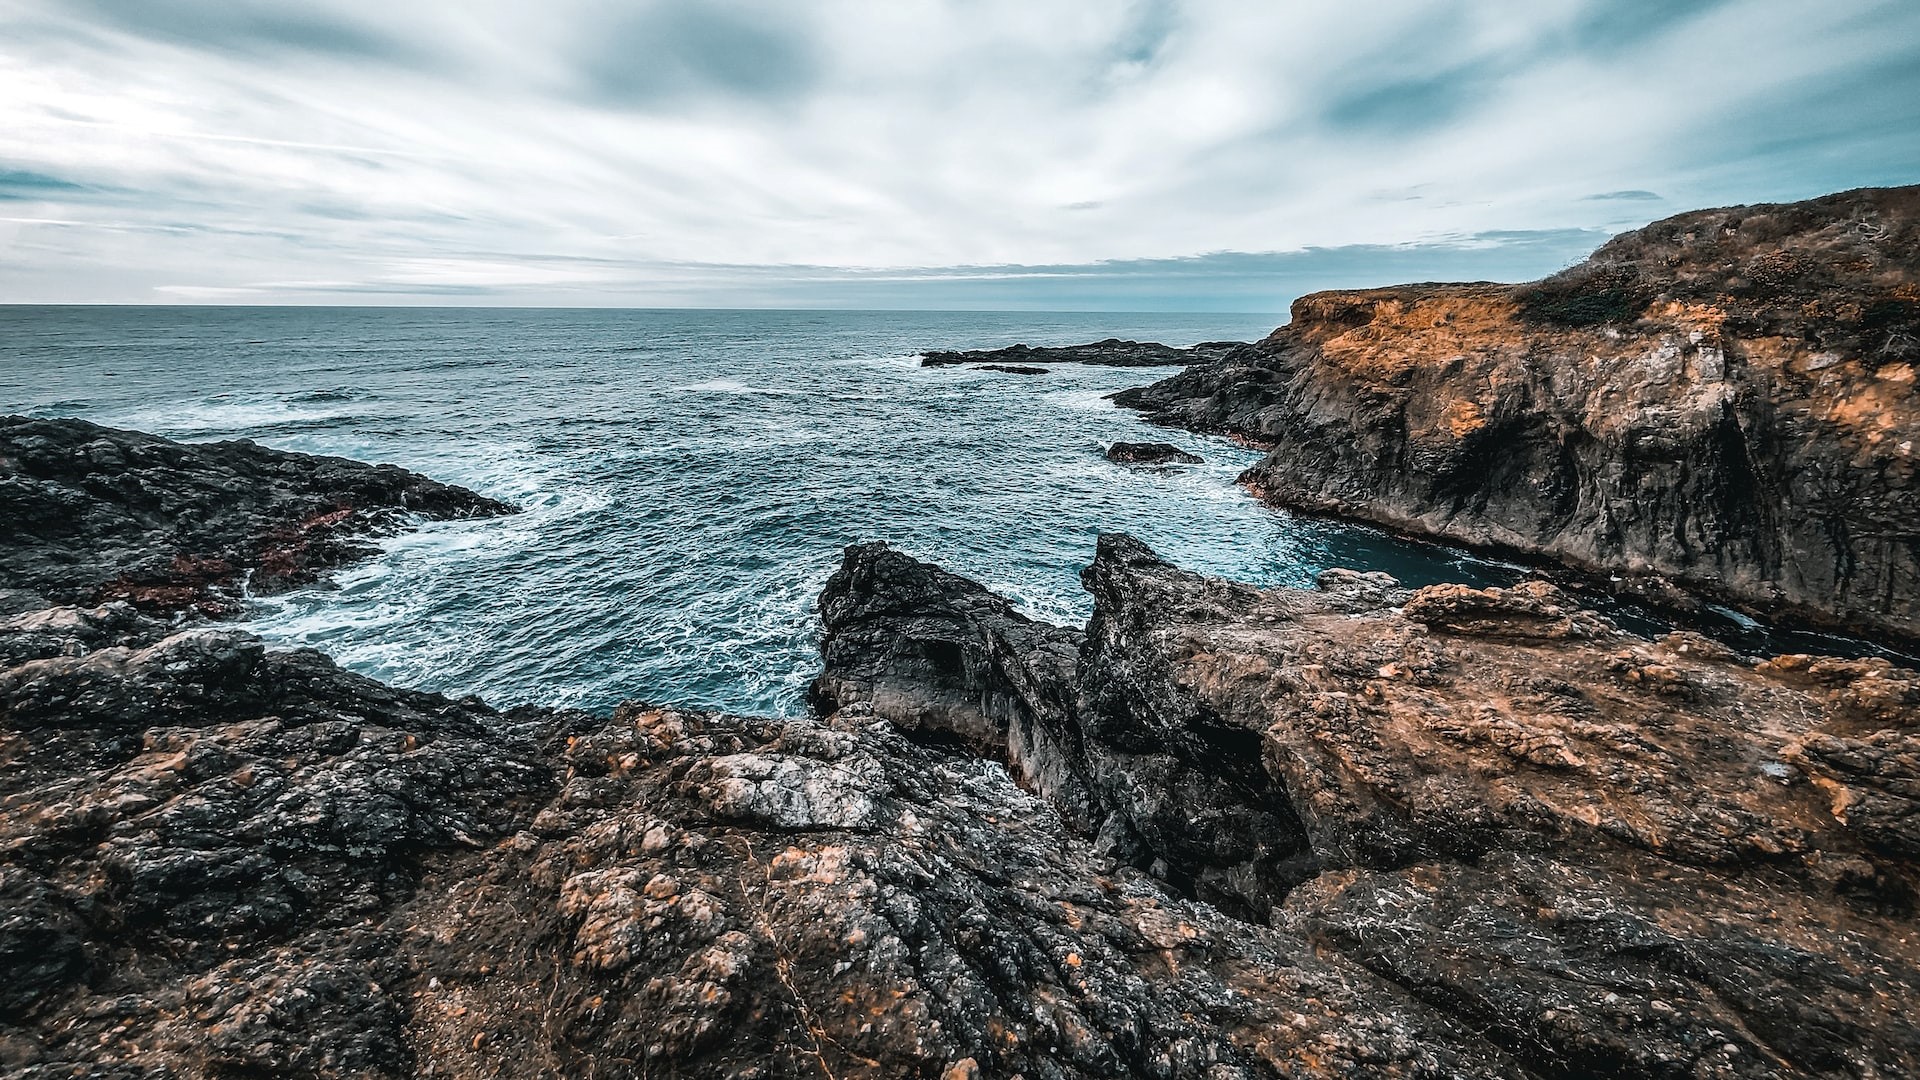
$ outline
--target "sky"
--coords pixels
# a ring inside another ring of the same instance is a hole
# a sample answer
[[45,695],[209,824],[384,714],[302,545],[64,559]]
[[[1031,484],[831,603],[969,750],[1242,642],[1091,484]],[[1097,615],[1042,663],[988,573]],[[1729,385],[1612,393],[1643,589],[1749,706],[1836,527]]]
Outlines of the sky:
[[289,303],[1279,311],[1311,289],[1438,279],[1528,280],[1572,264],[1614,232],[1695,207],[1796,199],[1853,187],[1920,182],[1920,2],[1900,0],[541,0],[0,0],[0,303]]

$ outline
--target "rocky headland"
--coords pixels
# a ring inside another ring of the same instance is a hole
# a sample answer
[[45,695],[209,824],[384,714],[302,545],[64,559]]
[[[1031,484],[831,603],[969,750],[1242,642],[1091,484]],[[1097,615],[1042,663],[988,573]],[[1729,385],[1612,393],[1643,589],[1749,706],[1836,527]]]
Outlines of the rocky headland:
[[1859,190],[1794,204],[1749,206],[1684,214],[1614,238],[1581,264],[1531,285],[1418,285],[1313,294],[1294,303],[1291,322],[1257,344],[1117,398],[1163,424],[1235,435],[1272,452],[1243,478],[1263,498],[1296,510],[1372,521],[1406,533],[1555,561],[1671,604],[1706,597],[1770,619],[1789,619],[1912,643],[1920,639],[1920,485],[1916,485],[1920,348],[1920,187]]
[[[393,688],[221,625],[247,594],[318,579],[415,519],[508,513],[511,507],[402,471],[233,443],[192,446],[72,421],[0,421],[0,1005],[0,1073],[28,1078],[479,1077],[1161,1077],[1894,1077],[1920,1074],[1920,674],[1881,659],[1742,655],[1694,633],[1636,637],[1549,582],[1409,589],[1384,574],[1328,569],[1312,589],[1260,588],[1180,570],[1128,535],[1102,536],[1082,577],[1094,610],[1083,628],[1040,623],[977,584],[876,542],[849,547],[820,599],[822,663],[806,718],[743,718],[633,701],[606,714],[486,704]],[[1418,418],[1447,404],[1454,368],[1486,374],[1484,419],[1529,463],[1542,430],[1591,419],[1549,393],[1586,380],[1620,412],[1568,474],[1611,494],[1622,549],[1686,499],[1687,567],[1575,558],[1555,547],[1430,530],[1872,633],[1911,625],[1895,536],[1914,508],[1868,431],[1906,432],[1913,401],[1893,396],[1905,346],[1880,315],[1805,302],[1790,316],[1830,336],[1759,347],[1745,330],[1676,343],[1664,300],[1595,302],[1584,270],[1534,286],[1413,286],[1332,321],[1310,297],[1289,327],[1129,398],[1167,420],[1282,447],[1247,478],[1269,496],[1376,448],[1412,471],[1440,467]],[[1823,235],[1807,216],[1877,213],[1889,231],[1836,234],[1795,272],[1903,288],[1895,247],[1869,276],[1853,246],[1912,236],[1908,193],[1856,193],[1806,209],[1716,212],[1721,244],[1769,219],[1788,237]],[[1715,516],[1733,428],[1745,447],[1747,492],[1778,536],[1698,540]],[[1496,495],[1499,446],[1477,443],[1479,494],[1433,519],[1488,522],[1521,511]],[[1316,508],[1384,521],[1422,482],[1367,493],[1367,472],[1323,482],[1357,501]],[[1788,543],[1809,507],[1844,527],[1769,564],[1738,544]],[[1697,457],[1700,396],[1723,396],[1717,456]],[[1837,544],[1855,560],[1823,595],[1811,568]],[[1688,281],[1685,245],[1646,264]],[[1802,503],[1818,470],[1848,499]],[[1711,342],[1724,386],[1696,385]]]

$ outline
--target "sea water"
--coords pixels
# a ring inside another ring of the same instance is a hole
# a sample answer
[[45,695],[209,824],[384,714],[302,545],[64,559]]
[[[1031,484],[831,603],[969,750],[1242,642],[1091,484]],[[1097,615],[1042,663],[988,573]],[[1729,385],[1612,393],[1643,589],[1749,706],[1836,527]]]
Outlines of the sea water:
[[[1173,371],[1061,365],[1037,377],[918,364],[920,350],[1082,342],[1116,335],[1176,344],[1264,336],[1280,319],[1269,315],[270,308],[0,308],[0,411],[72,417],[194,441],[247,437],[276,448],[397,464],[519,505],[512,518],[424,524],[322,587],[259,599],[248,628],[277,645],[318,647],[349,668],[399,685],[483,697],[498,706],[526,702],[604,709],[626,698],[774,715],[798,713],[817,663],[816,598],[847,544],[876,538],[984,583],[1038,618],[1079,623],[1091,609],[1078,578],[1101,531],[1127,530],[1180,566],[1258,584],[1304,585],[1330,565],[1389,571],[1407,583],[1512,581],[1516,568],[1350,526],[1294,517],[1259,505],[1234,480],[1257,455],[1228,441],[1151,427],[1107,397]],[[1147,470],[1108,463],[1102,449],[1115,440],[1167,440],[1206,459],[1202,465]]]

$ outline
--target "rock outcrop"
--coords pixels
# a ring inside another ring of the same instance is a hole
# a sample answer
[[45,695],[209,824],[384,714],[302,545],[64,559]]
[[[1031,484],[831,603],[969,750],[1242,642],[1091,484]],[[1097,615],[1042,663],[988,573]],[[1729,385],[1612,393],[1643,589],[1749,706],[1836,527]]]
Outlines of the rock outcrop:
[[1071,363],[1121,367],[1179,366],[1215,359],[1244,345],[1238,342],[1203,342],[1183,349],[1158,343],[1109,338],[1098,342],[1068,346],[1032,346],[1017,344],[999,349],[963,351],[931,350],[922,354],[922,366],[937,367],[971,364],[1028,367],[1035,365]]
[[233,615],[241,608],[241,585],[261,596],[322,580],[329,570],[373,552],[366,538],[397,533],[410,518],[448,519],[513,513],[509,505],[398,468],[273,450],[246,441],[188,444],[74,420],[40,420],[0,417],[0,611],[27,609],[49,601],[90,605],[122,599],[150,612]]
[[[1511,1054],[1402,988],[1288,930],[1244,924],[1110,857],[979,750],[1058,718],[1006,700],[968,711],[967,687],[1024,673],[1036,700],[1071,673],[1080,635],[1022,619],[977,589],[965,613],[912,624],[959,647],[990,634],[999,652],[877,655],[843,686],[826,720],[764,720],[628,705],[607,716],[531,708],[502,714],[478,702],[400,690],[343,671],[315,651],[274,652],[243,632],[160,620],[127,602],[39,607],[0,619],[0,1072],[13,1077],[697,1077],[1526,1076]],[[131,527],[73,529],[74,559],[24,562],[42,593],[85,595],[124,552],[215,540],[240,553],[286,502],[257,498],[255,517],[218,525],[249,449],[182,447],[111,436],[165,461],[142,535]],[[961,581],[911,564],[909,574],[863,577],[836,610],[845,661],[856,666],[890,620],[956,594]],[[28,443],[42,475],[77,476],[64,498],[79,518],[112,523],[132,515],[111,470],[91,468],[98,435],[59,451]],[[958,725],[964,737],[912,742],[875,712],[906,717],[897,700],[855,688],[890,676],[901,694],[941,677],[946,703],[918,734]],[[276,489],[327,498],[343,462],[273,456]],[[0,538],[31,548],[41,533]]]
[[[1096,604],[1071,675],[1051,654],[1067,639],[1023,630],[1049,659],[1027,663],[984,592],[877,545],[852,549],[827,591],[828,672],[838,700],[856,700],[885,673],[885,714],[909,732],[937,731],[959,703],[1060,728],[1044,745],[1067,760],[1033,762],[1031,749],[1004,752],[1027,773],[1084,777],[1083,801],[1069,805],[1106,853],[1221,911],[1310,941],[1320,955],[1351,961],[1478,1033],[1531,1076],[1894,1076],[1920,1069],[1920,1029],[1901,1003],[1920,992],[1920,940],[1912,936],[1920,843],[1920,674],[1884,662],[1791,656],[1756,663],[1692,633],[1636,639],[1542,580],[1489,591],[1446,585],[1408,591],[1384,575],[1329,570],[1316,590],[1256,589],[1175,569],[1127,536],[1107,536],[1084,577]],[[928,710],[915,711],[912,660],[935,648],[995,659],[928,686]],[[862,597],[872,583],[919,582],[900,619]]]
[[1920,499],[1915,450],[1920,438],[1920,187],[1855,191],[1795,204],[1750,206],[1685,214],[1615,238],[1579,266],[1533,285],[1426,285],[1314,294],[1295,303],[1291,322],[1260,343],[1117,398],[1163,424],[1236,435],[1273,451],[1243,478],[1261,496],[1290,508],[1375,522],[1409,533],[1554,560],[1672,603],[1705,596],[1769,618],[1807,621],[1852,633],[1920,641]]
[[1204,459],[1165,442],[1115,442],[1108,447],[1105,454],[1108,460],[1118,463],[1155,465],[1172,464],[1200,464]]

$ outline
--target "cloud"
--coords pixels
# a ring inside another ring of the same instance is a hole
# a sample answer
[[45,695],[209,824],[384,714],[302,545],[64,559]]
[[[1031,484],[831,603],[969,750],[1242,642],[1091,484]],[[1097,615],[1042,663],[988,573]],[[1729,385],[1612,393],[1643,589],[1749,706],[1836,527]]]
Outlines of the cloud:
[[1531,276],[1560,266],[1579,244],[1669,209],[1804,197],[1840,187],[1920,181],[1920,6],[1894,0],[1486,0],[1476,3],[1381,0],[1360,17],[1350,3],[1237,0],[819,0],[803,5],[766,0],[305,0],[12,0],[0,23],[0,301],[374,298],[570,303],[1238,306],[1372,273],[1363,266],[1426,277]]
[[0,167],[0,200],[19,201],[46,201],[79,197],[90,190],[87,186],[44,173]]
[[790,23],[778,9],[755,10],[735,7],[668,3],[645,8],[589,30],[579,66],[588,100],[615,106],[650,106],[694,102],[707,95],[771,102],[791,101],[805,92],[814,78],[814,58],[803,28]]
[[143,37],[183,44],[195,48],[234,52],[269,58],[291,51],[400,63],[421,61],[425,54],[411,45],[356,20],[323,10],[320,5],[296,5],[270,0],[221,0],[217,4],[193,0],[71,0],[75,10],[88,13],[94,23],[121,29]]

